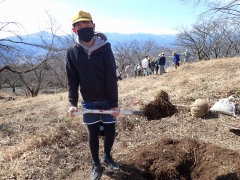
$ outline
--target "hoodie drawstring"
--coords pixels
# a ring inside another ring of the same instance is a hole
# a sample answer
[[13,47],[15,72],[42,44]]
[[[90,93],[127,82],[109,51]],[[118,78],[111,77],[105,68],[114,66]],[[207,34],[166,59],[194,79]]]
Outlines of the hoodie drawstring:
[[90,56],[88,52],[90,52],[88,50],[84,48],[84,49],[88,56],[88,59],[90,59]]

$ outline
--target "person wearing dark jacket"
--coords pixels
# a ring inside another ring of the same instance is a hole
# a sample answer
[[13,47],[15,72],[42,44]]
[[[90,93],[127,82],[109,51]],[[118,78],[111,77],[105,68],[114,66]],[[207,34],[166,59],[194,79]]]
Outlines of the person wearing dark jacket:
[[[90,179],[93,180],[99,179],[101,174],[101,163],[103,164],[112,170],[118,170],[119,168],[116,162],[112,159],[111,150],[114,142],[116,117],[120,114],[120,109],[118,106],[118,92],[115,60],[113,54],[110,43],[107,42],[107,38],[104,34],[95,32],[95,25],[92,19],[91,14],[83,11],[79,11],[72,18],[73,31],[77,36],[76,43],[68,48],[66,54],[66,66],[68,89],[68,96],[70,104],[69,113],[72,118],[75,115],[72,113],[78,111],[78,91],[79,89],[82,97],[82,107],[87,109],[114,110],[113,114],[94,114],[88,113],[83,115],[83,124],[87,125],[88,131],[88,141],[93,162],[92,163],[92,169],[90,175]],[[99,153],[99,142],[100,120],[104,125],[104,151],[100,164]]]
[[154,69],[155,71],[156,65],[155,58],[152,58],[151,65],[151,69],[153,75],[154,73]]
[[176,68],[180,66],[180,65],[179,61],[180,63],[180,58],[179,54],[178,54],[175,52],[172,53],[173,57],[173,61],[175,65],[175,69],[178,69]]
[[160,69],[159,64],[160,58],[160,54],[158,54],[158,57],[156,59],[156,74],[160,74]]
[[121,73],[119,70],[119,69],[118,65],[116,68],[116,72],[117,78],[118,80],[122,80]]
[[162,55],[159,60],[159,62],[160,74],[161,76],[164,71],[164,67],[166,62],[166,59],[163,52]]

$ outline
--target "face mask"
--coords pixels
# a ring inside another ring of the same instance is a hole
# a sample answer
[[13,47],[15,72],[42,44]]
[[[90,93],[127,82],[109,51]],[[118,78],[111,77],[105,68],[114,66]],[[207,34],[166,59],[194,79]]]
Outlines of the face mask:
[[77,30],[77,32],[79,39],[85,42],[87,42],[91,41],[91,40],[94,36],[94,31],[92,27],[88,27],[90,28],[84,28]]

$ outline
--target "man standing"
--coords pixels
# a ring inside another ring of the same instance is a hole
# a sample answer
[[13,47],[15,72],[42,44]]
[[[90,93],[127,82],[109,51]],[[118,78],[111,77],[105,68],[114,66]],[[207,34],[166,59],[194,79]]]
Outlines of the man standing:
[[191,55],[188,51],[187,48],[184,53],[181,55],[183,55],[183,59],[184,63],[186,62],[190,62],[189,59]]
[[116,69],[116,73],[117,77],[118,80],[122,80],[121,76],[121,72],[119,71],[119,67],[117,65]]
[[146,54],[145,57],[142,61],[143,74],[146,76],[148,75],[148,71],[147,71],[149,68],[148,56]]
[[178,54],[175,52],[172,53],[173,57],[173,61],[175,65],[175,69],[177,69],[178,66],[179,68],[180,63],[179,65],[180,59],[179,54]]
[[125,71],[127,78],[131,78],[132,72],[132,68],[131,64],[128,64],[125,69]]
[[134,66],[134,70],[135,78],[138,76],[140,76],[140,71],[138,71],[142,69],[141,68],[139,64],[137,64]]
[[161,73],[159,71],[159,66],[160,54],[158,54],[158,57],[156,59],[156,74],[157,74]]
[[116,117],[119,115],[120,109],[118,106],[118,92],[115,60],[110,46],[105,35],[101,33],[94,32],[95,28],[95,24],[94,24],[90,13],[82,11],[78,11],[72,18],[73,31],[77,36],[76,43],[68,48],[66,54],[66,67],[68,86],[68,96],[71,107],[69,109],[70,116],[73,117],[73,112],[78,111],[78,92],[79,88],[82,96],[82,107],[88,109],[115,110],[111,115],[105,114],[104,115],[87,113],[83,115],[83,124],[87,125],[88,131],[88,141],[92,157],[92,169],[90,175],[90,180],[96,180],[100,178],[101,172],[101,168],[99,156],[99,135],[100,125],[99,127],[100,119],[104,124],[104,151],[101,162],[112,170],[118,170],[119,168],[116,162],[112,159],[111,150],[114,142]]
[[159,64],[160,68],[159,66],[160,70],[160,74],[161,76],[164,71],[164,67],[166,62],[166,59],[163,52],[161,58],[160,56]]
[[151,65],[151,69],[153,75],[154,73],[154,71],[156,67],[156,63],[155,58],[152,58]]

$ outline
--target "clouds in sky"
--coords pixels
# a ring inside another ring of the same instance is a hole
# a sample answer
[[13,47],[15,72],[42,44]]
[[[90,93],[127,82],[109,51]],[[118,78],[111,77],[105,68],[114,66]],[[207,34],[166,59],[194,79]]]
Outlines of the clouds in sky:
[[[71,18],[74,13],[81,9],[90,12],[96,25],[96,30],[103,32],[132,33],[136,33],[140,32],[144,33],[163,34],[170,34],[177,33],[176,28],[179,23],[185,22],[189,24],[193,21],[186,14],[187,12],[193,15],[191,10],[183,9],[184,6],[179,7],[179,0],[171,0],[171,2],[166,1],[162,2],[157,0],[123,0],[119,1],[107,0],[90,0],[86,1],[74,0],[4,0],[0,5],[0,22],[5,22],[10,21],[19,22],[24,27],[25,31],[21,28],[12,25],[10,30],[19,31],[23,34],[30,34],[35,32],[39,32],[39,30],[46,30],[49,19],[48,16],[49,15],[58,22],[64,32],[71,33]],[[5,36],[1,31],[0,36]]]

